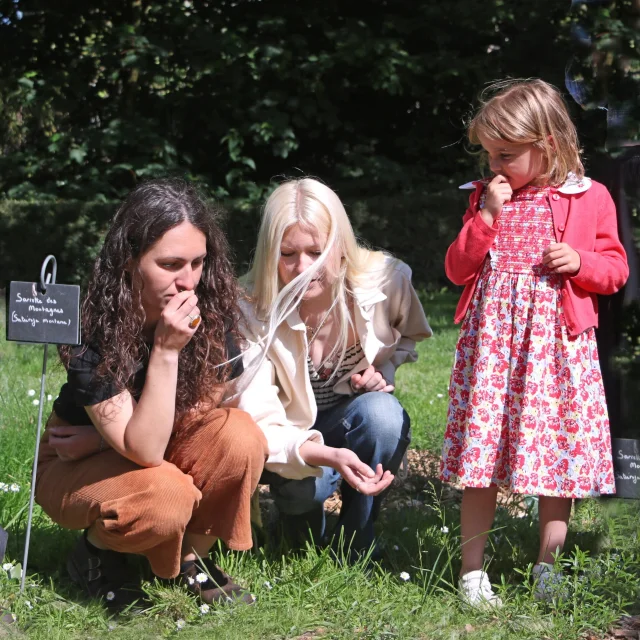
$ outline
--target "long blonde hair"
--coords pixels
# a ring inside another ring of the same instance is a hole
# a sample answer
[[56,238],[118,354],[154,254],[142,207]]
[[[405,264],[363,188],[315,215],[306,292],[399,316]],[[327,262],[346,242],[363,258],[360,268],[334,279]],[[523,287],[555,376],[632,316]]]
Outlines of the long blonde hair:
[[570,117],[564,100],[555,87],[539,79],[511,79],[494,83],[482,91],[480,98],[480,107],[468,126],[468,136],[471,144],[480,144],[480,136],[495,141],[503,141],[513,144],[532,144],[544,154],[546,160],[544,173],[539,177],[542,183],[557,185],[563,183],[571,172],[579,178],[584,177],[584,169],[580,156],[580,151],[576,129]]
[[[300,303],[311,281],[324,271],[332,281],[334,305],[338,319],[339,337],[326,361],[331,361],[339,354],[336,372],[343,360],[352,323],[350,308],[354,287],[380,286],[388,276],[391,265],[386,254],[380,251],[371,251],[358,243],[344,207],[336,193],[324,184],[312,178],[289,179],[275,189],[265,204],[254,257],[250,271],[241,279],[255,307],[257,317],[267,325],[266,334],[263,338],[263,357],[272,341],[277,328]],[[286,231],[299,224],[303,229],[326,237],[326,244],[317,260],[287,285],[283,285],[278,274],[281,244]]]

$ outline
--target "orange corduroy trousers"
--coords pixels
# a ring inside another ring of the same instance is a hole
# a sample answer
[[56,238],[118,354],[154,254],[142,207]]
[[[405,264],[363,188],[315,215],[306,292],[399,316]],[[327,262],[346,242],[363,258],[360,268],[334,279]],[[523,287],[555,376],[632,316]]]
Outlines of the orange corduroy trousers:
[[[178,576],[185,531],[219,538],[232,550],[246,550],[252,547],[250,511],[251,497],[257,486],[267,454],[267,444],[263,433],[247,413],[234,409],[216,409],[206,414],[186,419],[176,428],[168,444],[164,462],[156,467],[147,468],[137,465],[111,449],[74,461],[62,461],[49,444],[46,429],[41,443],[35,499],[54,522],[68,529],[83,529],[93,526],[96,536],[104,546],[115,551],[147,556],[154,573],[163,579]],[[47,426],[67,424],[52,414]]]

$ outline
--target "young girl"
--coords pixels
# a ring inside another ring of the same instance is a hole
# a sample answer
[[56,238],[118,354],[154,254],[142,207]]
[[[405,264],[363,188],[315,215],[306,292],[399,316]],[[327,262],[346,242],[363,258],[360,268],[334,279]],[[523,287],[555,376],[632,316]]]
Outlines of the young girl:
[[450,281],[465,287],[456,311],[455,322],[463,320],[450,383],[450,403],[441,464],[441,479],[464,484],[461,514],[462,566],[459,586],[462,598],[472,605],[501,604],[482,568],[485,543],[494,517],[498,487],[506,487],[519,494],[539,494],[540,548],[534,571],[537,598],[548,595],[554,555],[564,546],[572,499],[615,493],[608,419],[594,333],[597,322],[597,294],[613,294],[624,284],[628,275],[627,257],[618,239],[615,206],[603,185],[584,177],[575,130],[558,90],[541,80],[500,82],[497,93],[482,105],[468,127],[469,141],[483,146],[495,177],[463,186],[474,189],[461,231],[447,252],[445,266]]

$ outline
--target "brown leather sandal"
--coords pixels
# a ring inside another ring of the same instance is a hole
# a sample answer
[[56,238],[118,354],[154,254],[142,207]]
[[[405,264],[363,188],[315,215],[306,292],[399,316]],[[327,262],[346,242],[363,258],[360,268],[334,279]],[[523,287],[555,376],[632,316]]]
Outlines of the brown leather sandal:
[[198,596],[202,602],[209,604],[237,603],[250,604],[255,603],[255,598],[248,590],[233,582],[233,579],[209,559],[205,559],[201,561],[189,561],[182,563],[179,579],[186,587],[188,591]]
[[122,608],[144,598],[145,594],[139,587],[139,582],[133,579],[124,554],[109,550],[98,549],[88,542],[85,531],[80,537],[67,559],[67,570],[72,580],[91,598],[104,598],[106,606],[113,608]]

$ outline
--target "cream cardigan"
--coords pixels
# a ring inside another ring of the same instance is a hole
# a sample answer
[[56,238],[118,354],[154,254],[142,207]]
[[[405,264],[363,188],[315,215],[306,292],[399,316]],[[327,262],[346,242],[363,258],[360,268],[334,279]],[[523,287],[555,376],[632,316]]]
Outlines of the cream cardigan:
[[[222,406],[239,408],[249,413],[264,432],[269,446],[269,455],[265,468],[286,478],[295,479],[322,475],[320,468],[306,464],[299,454],[299,447],[308,439],[323,443],[321,432],[311,429],[317,418],[317,408],[308,373],[306,357],[308,347],[305,326],[296,309],[278,327],[266,358],[259,364],[262,354],[258,340],[267,333],[265,324],[256,318],[252,305],[246,304],[243,308],[248,324],[244,331],[248,344],[243,356],[245,373],[228,388]],[[374,277],[369,288],[355,288],[354,325],[363,350],[363,358],[347,373],[336,380],[334,387],[335,393],[351,395],[350,377],[373,364],[389,383],[394,383],[395,371],[402,363],[417,361],[416,343],[432,335],[423,308],[411,283],[411,269],[399,260],[393,260],[384,271],[389,274],[384,284],[377,284]]]

